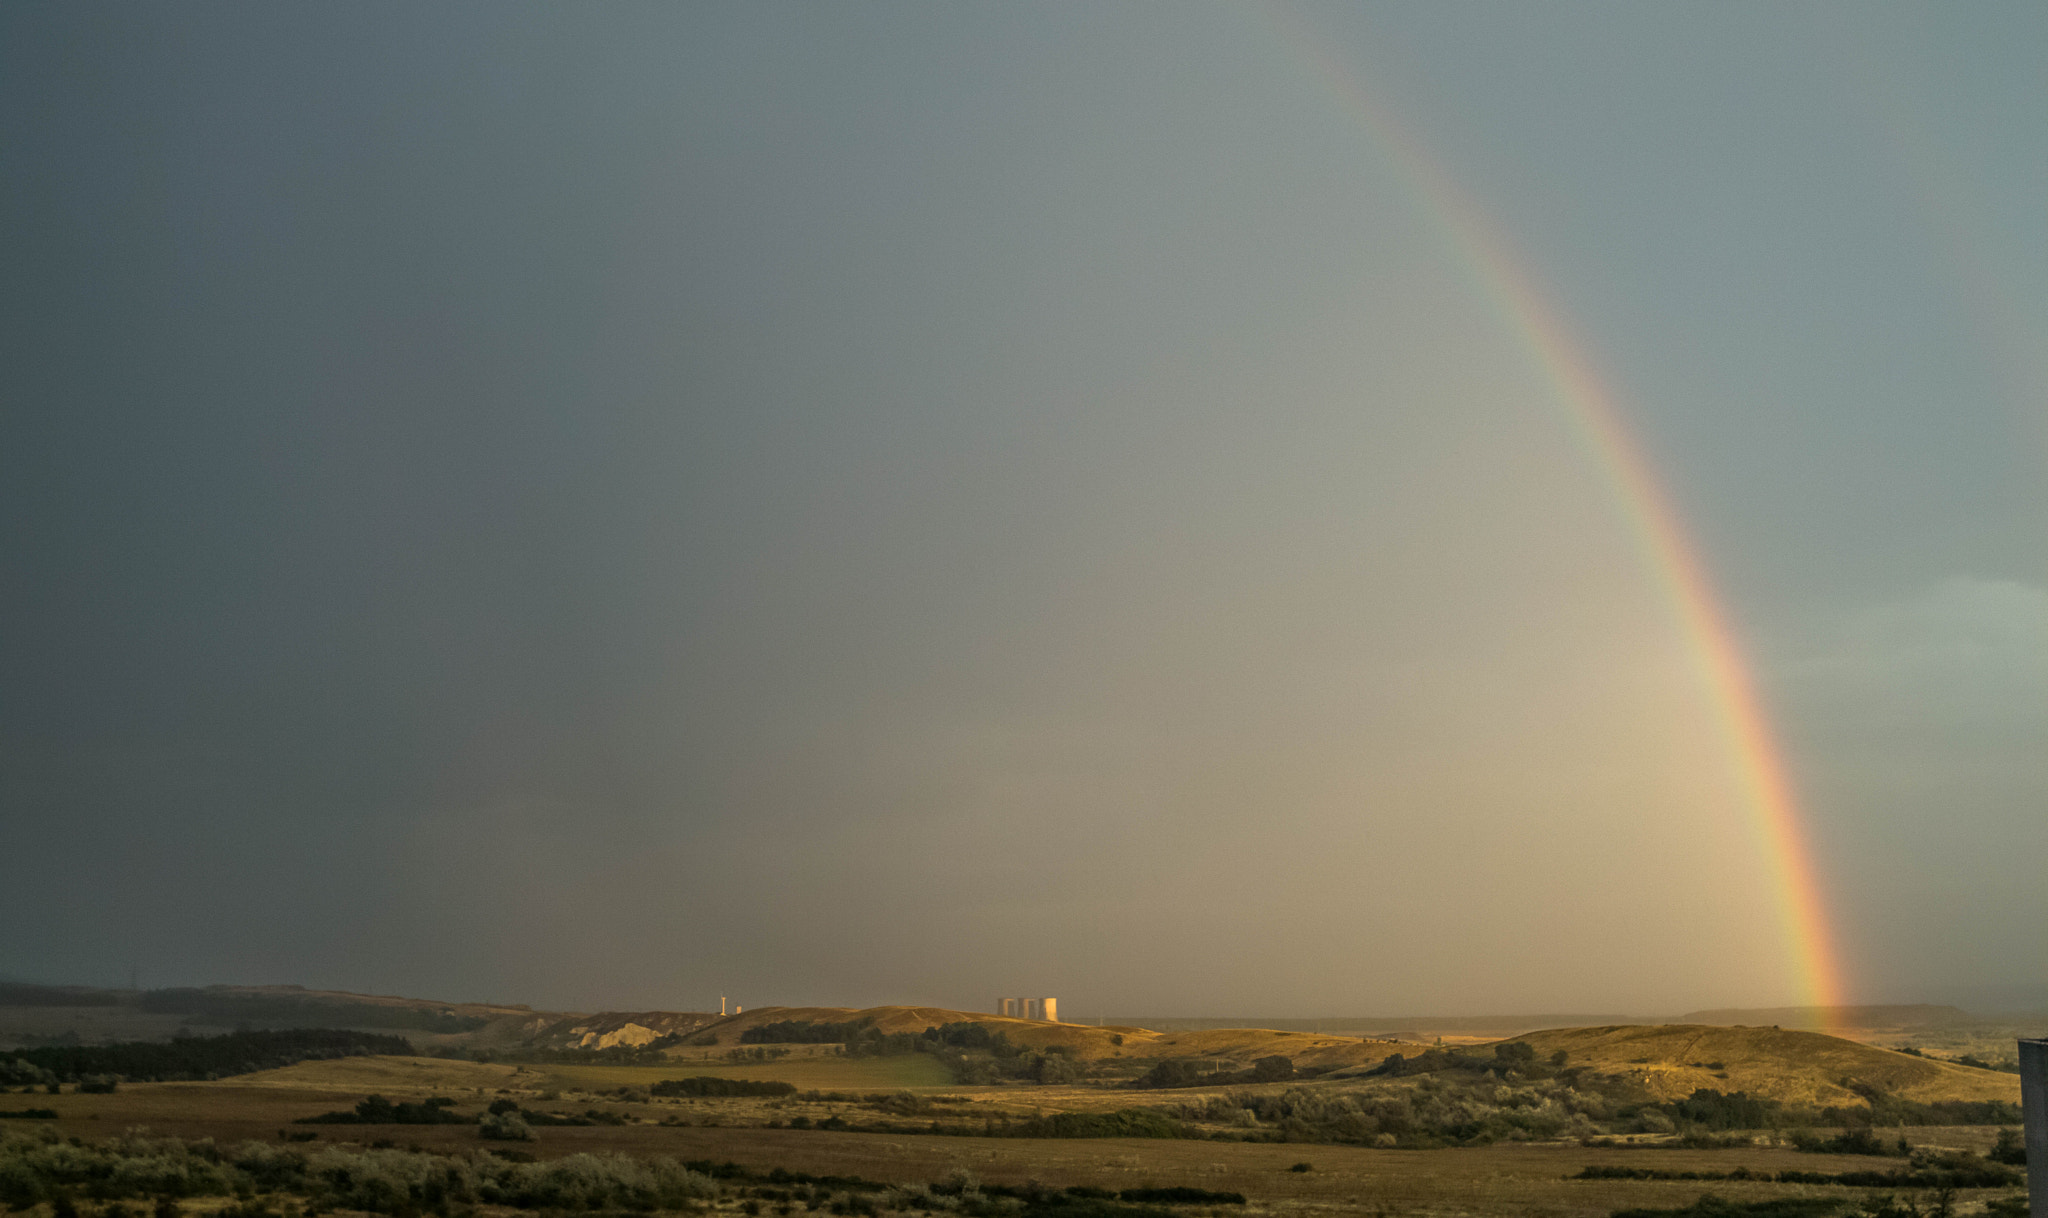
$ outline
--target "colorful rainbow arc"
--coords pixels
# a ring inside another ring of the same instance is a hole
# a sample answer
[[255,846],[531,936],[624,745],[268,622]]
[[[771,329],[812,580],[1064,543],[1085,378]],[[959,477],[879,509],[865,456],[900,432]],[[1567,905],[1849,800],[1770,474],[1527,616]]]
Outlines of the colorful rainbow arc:
[[1731,757],[1776,900],[1790,968],[1804,1002],[1825,1012],[1842,1004],[1842,986],[1817,877],[1807,849],[1796,799],[1751,674],[1697,553],[1587,353],[1558,307],[1545,299],[1493,226],[1429,155],[1373,100],[1354,76],[1328,54],[1303,22],[1276,2],[1261,6],[1284,41],[1350,116],[1360,123],[1405,176],[1425,214],[1485,292],[1543,375],[1600,470],[1686,640]]

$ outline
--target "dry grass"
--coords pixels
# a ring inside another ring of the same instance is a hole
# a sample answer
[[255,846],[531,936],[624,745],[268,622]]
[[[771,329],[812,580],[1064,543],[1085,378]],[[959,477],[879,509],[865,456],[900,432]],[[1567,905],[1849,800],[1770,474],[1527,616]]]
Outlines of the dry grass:
[[[1322,1211],[1517,1218],[1527,1215],[1599,1218],[1619,1208],[1686,1205],[1708,1190],[1732,1198],[1859,1195],[1838,1188],[1727,1181],[1588,1181],[1567,1179],[1588,1164],[1616,1163],[1678,1170],[1727,1171],[1838,1170],[1896,1165],[1897,1161],[1796,1154],[1786,1150],[1635,1151],[1527,1144],[1431,1151],[1372,1150],[1324,1145],[1280,1145],[1144,1140],[1066,1140],[990,1139],[763,1129],[630,1125],[621,1127],[551,1128],[520,1148],[547,1158],[587,1151],[654,1154],[906,1183],[937,1181],[960,1169],[993,1183],[1115,1188],[1183,1184],[1245,1193],[1255,1212]],[[230,1123],[226,1113],[249,1101],[278,1112],[288,1105],[277,1090],[215,1089],[214,1095],[180,1094],[196,1127],[167,1122],[156,1131],[235,1139],[265,1135],[251,1110]],[[342,1142],[381,1136],[429,1151],[470,1151],[480,1145],[473,1128],[441,1127],[320,1128],[320,1140]],[[66,1120],[65,1133],[115,1133]],[[1314,1165],[1309,1173],[1290,1170],[1301,1161]],[[1966,1210],[1982,1203],[1965,1197]]]
[[[1114,1187],[1181,1184],[1239,1191],[1254,1199],[1253,1212],[1377,1212],[1505,1218],[1526,1215],[1596,1218],[1621,1207],[1686,1205],[1707,1190],[1734,1198],[1851,1194],[1843,1189],[1748,1182],[1586,1181],[1566,1179],[1588,1164],[1621,1164],[1676,1170],[1825,1171],[1897,1167],[1900,1161],[1798,1154],[1786,1149],[1638,1150],[1535,1144],[1402,1152],[1327,1145],[1148,1140],[1037,1140],[769,1129],[758,1122],[803,1112],[816,1118],[837,1110],[858,1121],[877,1115],[852,1106],[741,1099],[624,1103],[595,1097],[589,1090],[680,1073],[659,1068],[507,1067],[413,1058],[314,1063],[225,1082],[126,1085],[113,1095],[66,1095],[35,1100],[59,1111],[58,1132],[95,1139],[138,1126],[186,1138],[275,1140],[286,1130],[328,1142],[390,1141],[433,1151],[471,1151],[482,1145],[474,1126],[295,1126],[290,1121],[352,1104],[370,1089],[398,1098],[450,1093],[470,1112],[504,1088],[537,1107],[578,1112],[590,1106],[627,1117],[629,1125],[540,1129],[538,1141],[519,1147],[546,1158],[590,1150],[669,1155],[908,1183],[935,1181],[960,1168],[991,1182]],[[1081,1088],[947,1088],[972,1104],[962,1115],[997,1106],[1013,1112],[1119,1106],[1144,1097]],[[1925,1145],[1982,1151],[1993,1141],[1992,1129],[1934,1128],[1901,1130]],[[916,1059],[818,1060],[813,1066],[864,1067]],[[538,1100],[542,1088],[562,1088],[556,1102]],[[1289,1171],[1299,1161],[1314,1165],[1309,1173]],[[744,1068],[756,1078],[774,1066]]]
[[1725,1092],[1743,1091],[1795,1105],[1859,1105],[1862,1099],[1842,1084],[1846,1079],[1870,1083],[1917,1103],[1953,1100],[2018,1102],[2018,1077],[1930,1060],[1807,1031],[1762,1027],[1663,1025],[1560,1029],[1516,1037],[1545,1055],[1561,1048],[1570,1054],[1571,1063],[1632,1078],[1661,1100],[1679,1099],[1702,1087]]

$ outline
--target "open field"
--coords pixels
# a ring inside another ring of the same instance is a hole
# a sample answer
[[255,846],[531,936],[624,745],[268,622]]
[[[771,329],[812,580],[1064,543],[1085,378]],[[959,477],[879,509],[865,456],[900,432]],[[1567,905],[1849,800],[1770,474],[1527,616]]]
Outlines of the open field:
[[[664,1077],[713,1072],[697,1068],[506,1065],[413,1058],[356,1058],[317,1062],[217,1082],[127,1084],[112,1094],[23,1097],[60,1113],[57,1122],[5,1122],[9,1131],[100,1139],[144,1126],[155,1134],[228,1143],[310,1136],[318,1144],[393,1144],[441,1154],[488,1149],[474,1125],[293,1126],[298,1118],[349,1107],[373,1090],[396,1100],[447,1094],[467,1113],[508,1094],[525,1106],[567,1114],[595,1111],[620,1124],[543,1128],[518,1150],[546,1159],[587,1151],[659,1155],[903,1183],[933,1182],[963,1170],[991,1183],[1123,1188],[1176,1184],[1245,1193],[1254,1212],[1505,1216],[1522,1215],[1598,1218],[1620,1208],[1685,1205],[1708,1191],[1733,1199],[1864,1195],[1838,1186],[1747,1181],[1568,1180],[1588,1165],[1619,1165],[1672,1171],[1829,1172],[1897,1169],[1900,1159],[1802,1153],[1774,1144],[1708,1149],[1594,1147],[1566,1141],[1427,1150],[1373,1149],[1343,1145],[1160,1139],[1033,1139],[770,1128],[794,1114],[872,1121],[877,1112],[854,1098],[650,1099],[616,1089],[642,1087]],[[1146,1093],[1078,1087],[946,1087],[941,1079],[910,1083],[950,1126],[974,1125],[983,1114],[1107,1109],[1194,1098],[1186,1093]],[[726,1077],[779,1078],[824,1090],[892,1090],[905,1066],[935,1067],[932,1058],[793,1058],[716,1070]],[[1903,1129],[1921,1147],[1983,1152],[1998,1132],[1986,1126]],[[1961,1193],[1961,1212],[1972,1212],[1998,1191]],[[1288,1083],[1250,1090],[1281,1092]]]
[[[1881,1170],[1897,1160],[1799,1154],[1784,1149],[1626,1150],[1559,1145],[1512,1145],[1429,1151],[1136,1139],[1065,1140],[973,1138],[638,1124],[614,1127],[548,1129],[520,1149],[546,1159],[585,1151],[661,1155],[900,1183],[933,1182],[963,1170],[989,1183],[1124,1188],[1178,1184],[1245,1193],[1252,1213],[1349,1213],[1600,1218],[1619,1208],[1686,1205],[1706,1191],[1739,1200],[1802,1196],[1863,1196],[1860,1190],[1741,1181],[1702,1182],[1567,1179],[1587,1165],[1653,1166],[1671,1171]],[[257,1117],[321,1107],[321,1096],[264,1089],[162,1086],[109,1097],[61,1097],[61,1132],[83,1136],[114,1132],[131,1118],[157,1116],[155,1130],[226,1139],[276,1137]],[[321,1142],[352,1142],[379,1135],[428,1152],[472,1152],[483,1146],[472,1126],[318,1129]],[[1942,1143],[1988,1146],[1993,1130],[1940,1130]],[[1960,1199],[1964,1213],[1996,1194],[1964,1193]]]

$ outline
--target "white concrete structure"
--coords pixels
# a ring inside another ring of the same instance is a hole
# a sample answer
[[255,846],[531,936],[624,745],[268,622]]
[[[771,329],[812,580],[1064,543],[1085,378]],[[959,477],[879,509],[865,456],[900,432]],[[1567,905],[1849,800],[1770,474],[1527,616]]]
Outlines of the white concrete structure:
[[2018,1041],[2018,1046],[2031,1218],[2048,1218],[2048,1040],[2023,1040]]

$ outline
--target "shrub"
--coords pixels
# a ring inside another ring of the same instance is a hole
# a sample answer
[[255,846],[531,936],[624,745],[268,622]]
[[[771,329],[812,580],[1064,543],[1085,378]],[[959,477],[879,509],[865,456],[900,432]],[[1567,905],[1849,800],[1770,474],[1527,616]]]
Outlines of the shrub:
[[1010,1127],[1011,1136],[1024,1137],[1074,1138],[1119,1137],[1173,1138],[1189,1136],[1183,1123],[1155,1111],[1144,1109],[1124,1109],[1110,1113],[1066,1112],[1038,1118]]
[[419,1102],[402,1102],[394,1104],[380,1095],[372,1094],[356,1105],[353,1111],[335,1111],[300,1119],[294,1123],[330,1125],[355,1124],[398,1124],[415,1125],[470,1124],[476,1119],[452,1111],[455,1101],[444,1097],[432,1097]]
[[2010,1128],[2001,1128],[1998,1133],[1996,1140],[1987,1157],[1996,1162],[2014,1166],[2025,1166],[2027,1162],[2026,1148],[2017,1130]]
[[495,1112],[487,1114],[479,1121],[479,1135],[486,1139],[505,1141],[533,1141],[535,1136],[530,1125],[517,1111],[509,1112]]
[[723,1078],[711,1076],[699,1076],[690,1078],[663,1080],[653,1084],[647,1089],[651,1095],[661,1097],[690,1096],[785,1096],[795,1094],[797,1088],[788,1082]]

